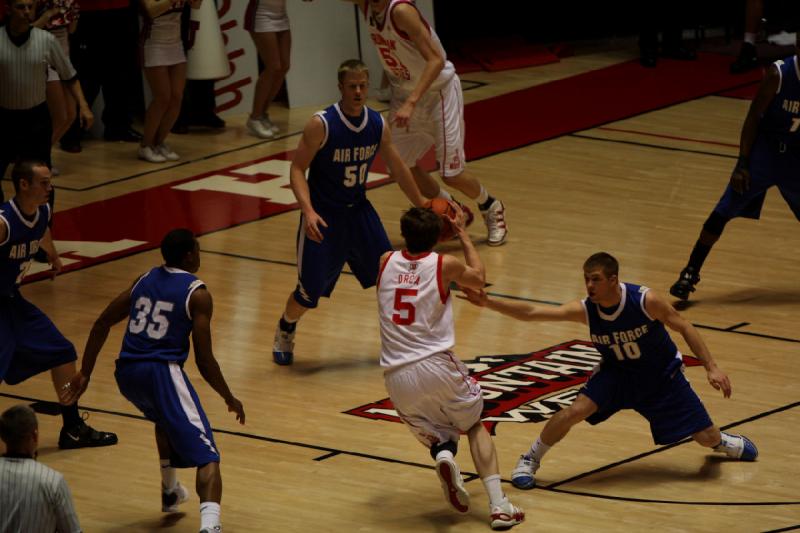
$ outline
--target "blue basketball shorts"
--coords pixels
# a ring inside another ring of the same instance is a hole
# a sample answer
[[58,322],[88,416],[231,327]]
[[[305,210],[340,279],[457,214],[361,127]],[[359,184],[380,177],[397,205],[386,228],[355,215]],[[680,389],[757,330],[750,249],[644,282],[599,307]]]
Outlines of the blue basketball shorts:
[[297,239],[298,275],[298,284],[294,293],[295,300],[301,305],[308,308],[316,308],[320,297],[330,297],[345,264],[349,266],[363,288],[373,287],[377,280],[381,254],[393,249],[376,211],[367,200],[352,207],[335,210],[319,210],[318,214],[324,219],[328,227],[320,227],[324,237],[321,243],[314,242],[306,236],[304,229],[304,218],[301,216]]
[[661,445],[674,443],[705,429],[711,426],[712,422],[704,406],[684,375],[682,366],[669,375],[644,381],[641,377],[613,368],[602,368],[588,380],[581,392],[598,405],[598,411],[587,418],[587,422],[594,425],[604,421],[622,409],[633,409],[649,421],[652,435],[655,443]]
[[35,306],[23,298],[18,291],[10,295],[0,296],[0,382],[4,381],[11,385],[17,384],[37,374],[76,360],[77,356],[74,346],[59,331],[49,318]]
[[153,422],[168,436],[171,452],[170,460],[171,466],[179,468],[197,467],[221,460],[216,447],[210,425],[196,393],[183,369],[178,363],[153,360],[145,361],[135,361],[117,360],[115,376],[121,393],[143,413],[147,419]]
[[728,185],[714,210],[728,219],[739,217],[759,219],[767,191],[775,185],[799,221],[800,219],[800,156],[795,149],[782,152],[777,144],[759,136],[756,141],[751,152],[749,169],[751,177],[749,189],[743,194],[738,194]]

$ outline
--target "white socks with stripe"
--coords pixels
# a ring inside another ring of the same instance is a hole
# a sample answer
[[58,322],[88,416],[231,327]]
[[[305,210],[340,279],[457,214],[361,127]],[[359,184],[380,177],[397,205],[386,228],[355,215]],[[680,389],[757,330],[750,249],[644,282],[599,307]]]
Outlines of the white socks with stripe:
[[741,457],[744,446],[743,440],[740,436],[728,434],[724,432],[721,432],[721,443],[714,447],[714,451],[724,453],[730,457],[739,459]]
[[542,441],[540,436],[536,441],[531,447],[527,455],[532,458],[534,462],[541,463],[543,457],[546,453],[552,446],[545,445]]
[[480,191],[478,197],[474,200],[480,205],[486,203],[489,197],[488,193],[483,185],[480,186]]
[[177,478],[177,473],[176,469],[170,466],[170,459],[160,459],[162,486],[168,492],[172,492],[176,488],[178,483]]

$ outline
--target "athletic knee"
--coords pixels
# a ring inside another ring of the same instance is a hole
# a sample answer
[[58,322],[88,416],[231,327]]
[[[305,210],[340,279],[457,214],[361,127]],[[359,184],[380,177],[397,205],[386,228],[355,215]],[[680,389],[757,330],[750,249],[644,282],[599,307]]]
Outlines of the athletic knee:
[[716,211],[712,211],[708,218],[703,225],[703,231],[717,238],[721,235],[730,219]]

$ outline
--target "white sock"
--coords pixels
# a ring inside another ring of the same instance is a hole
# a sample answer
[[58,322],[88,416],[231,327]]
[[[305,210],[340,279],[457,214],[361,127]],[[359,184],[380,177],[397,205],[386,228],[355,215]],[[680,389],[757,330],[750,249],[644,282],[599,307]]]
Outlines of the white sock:
[[755,33],[745,32],[744,35],[744,42],[755,45],[754,44],[756,43],[756,38],[757,34]]
[[212,528],[221,526],[220,519],[220,512],[221,514],[220,504],[215,502],[201,502],[200,506],[201,522],[200,528]]
[[551,447],[543,443],[540,436],[535,443],[534,443],[529,451],[528,456],[532,458],[536,462],[541,463],[543,457],[546,453]]
[[715,451],[724,453],[730,457],[735,458],[739,457],[743,448],[742,438],[736,435],[731,435],[721,431],[721,442],[713,449]]
[[501,486],[501,476],[498,474],[494,474],[482,479],[484,485],[490,500],[490,504],[493,506],[499,506],[505,499],[505,495]]
[[437,453],[436,458],[437,463],[440,459],[448,459],[452,461],[454,461],[454,456],[452,452],[448,450],[441,450]]
[[488,199],[489,195],[484,186],[482,184],[480,187],[480,191],[478,197],[476,198],[476,202],[480,205],[484,204]]
[[162,459],[160,460],[162,484],[166,491],[173,491],[177,486],[177,473],[176,469],[170,466],[170,460],[166,459]]
[[449,192],[444,189],[440,187],[440,188],[439,192],[437,196],[438,198],[442,198],[449,201],[453,199],[452,196]]
[[291,324],[294,323],[298,322],[299,319],[292,320],[284,313],[282,317],[284,321]]

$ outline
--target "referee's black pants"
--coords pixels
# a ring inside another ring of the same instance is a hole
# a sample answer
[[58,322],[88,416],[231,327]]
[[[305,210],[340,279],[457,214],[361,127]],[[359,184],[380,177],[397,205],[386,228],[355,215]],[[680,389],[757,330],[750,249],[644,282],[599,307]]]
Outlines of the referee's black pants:
[[[29,109],[19,110],[11,110],[0,107],[0,177],[4,176],[8,167],[20,159],[37,159],[44,162],[51,168],[51,154],[52,124],[50,115],[46,102]],[[50,204],[53,208],[55,190],[50,193]],[[0,187],[0,202],[4,201],[2,187]]]

